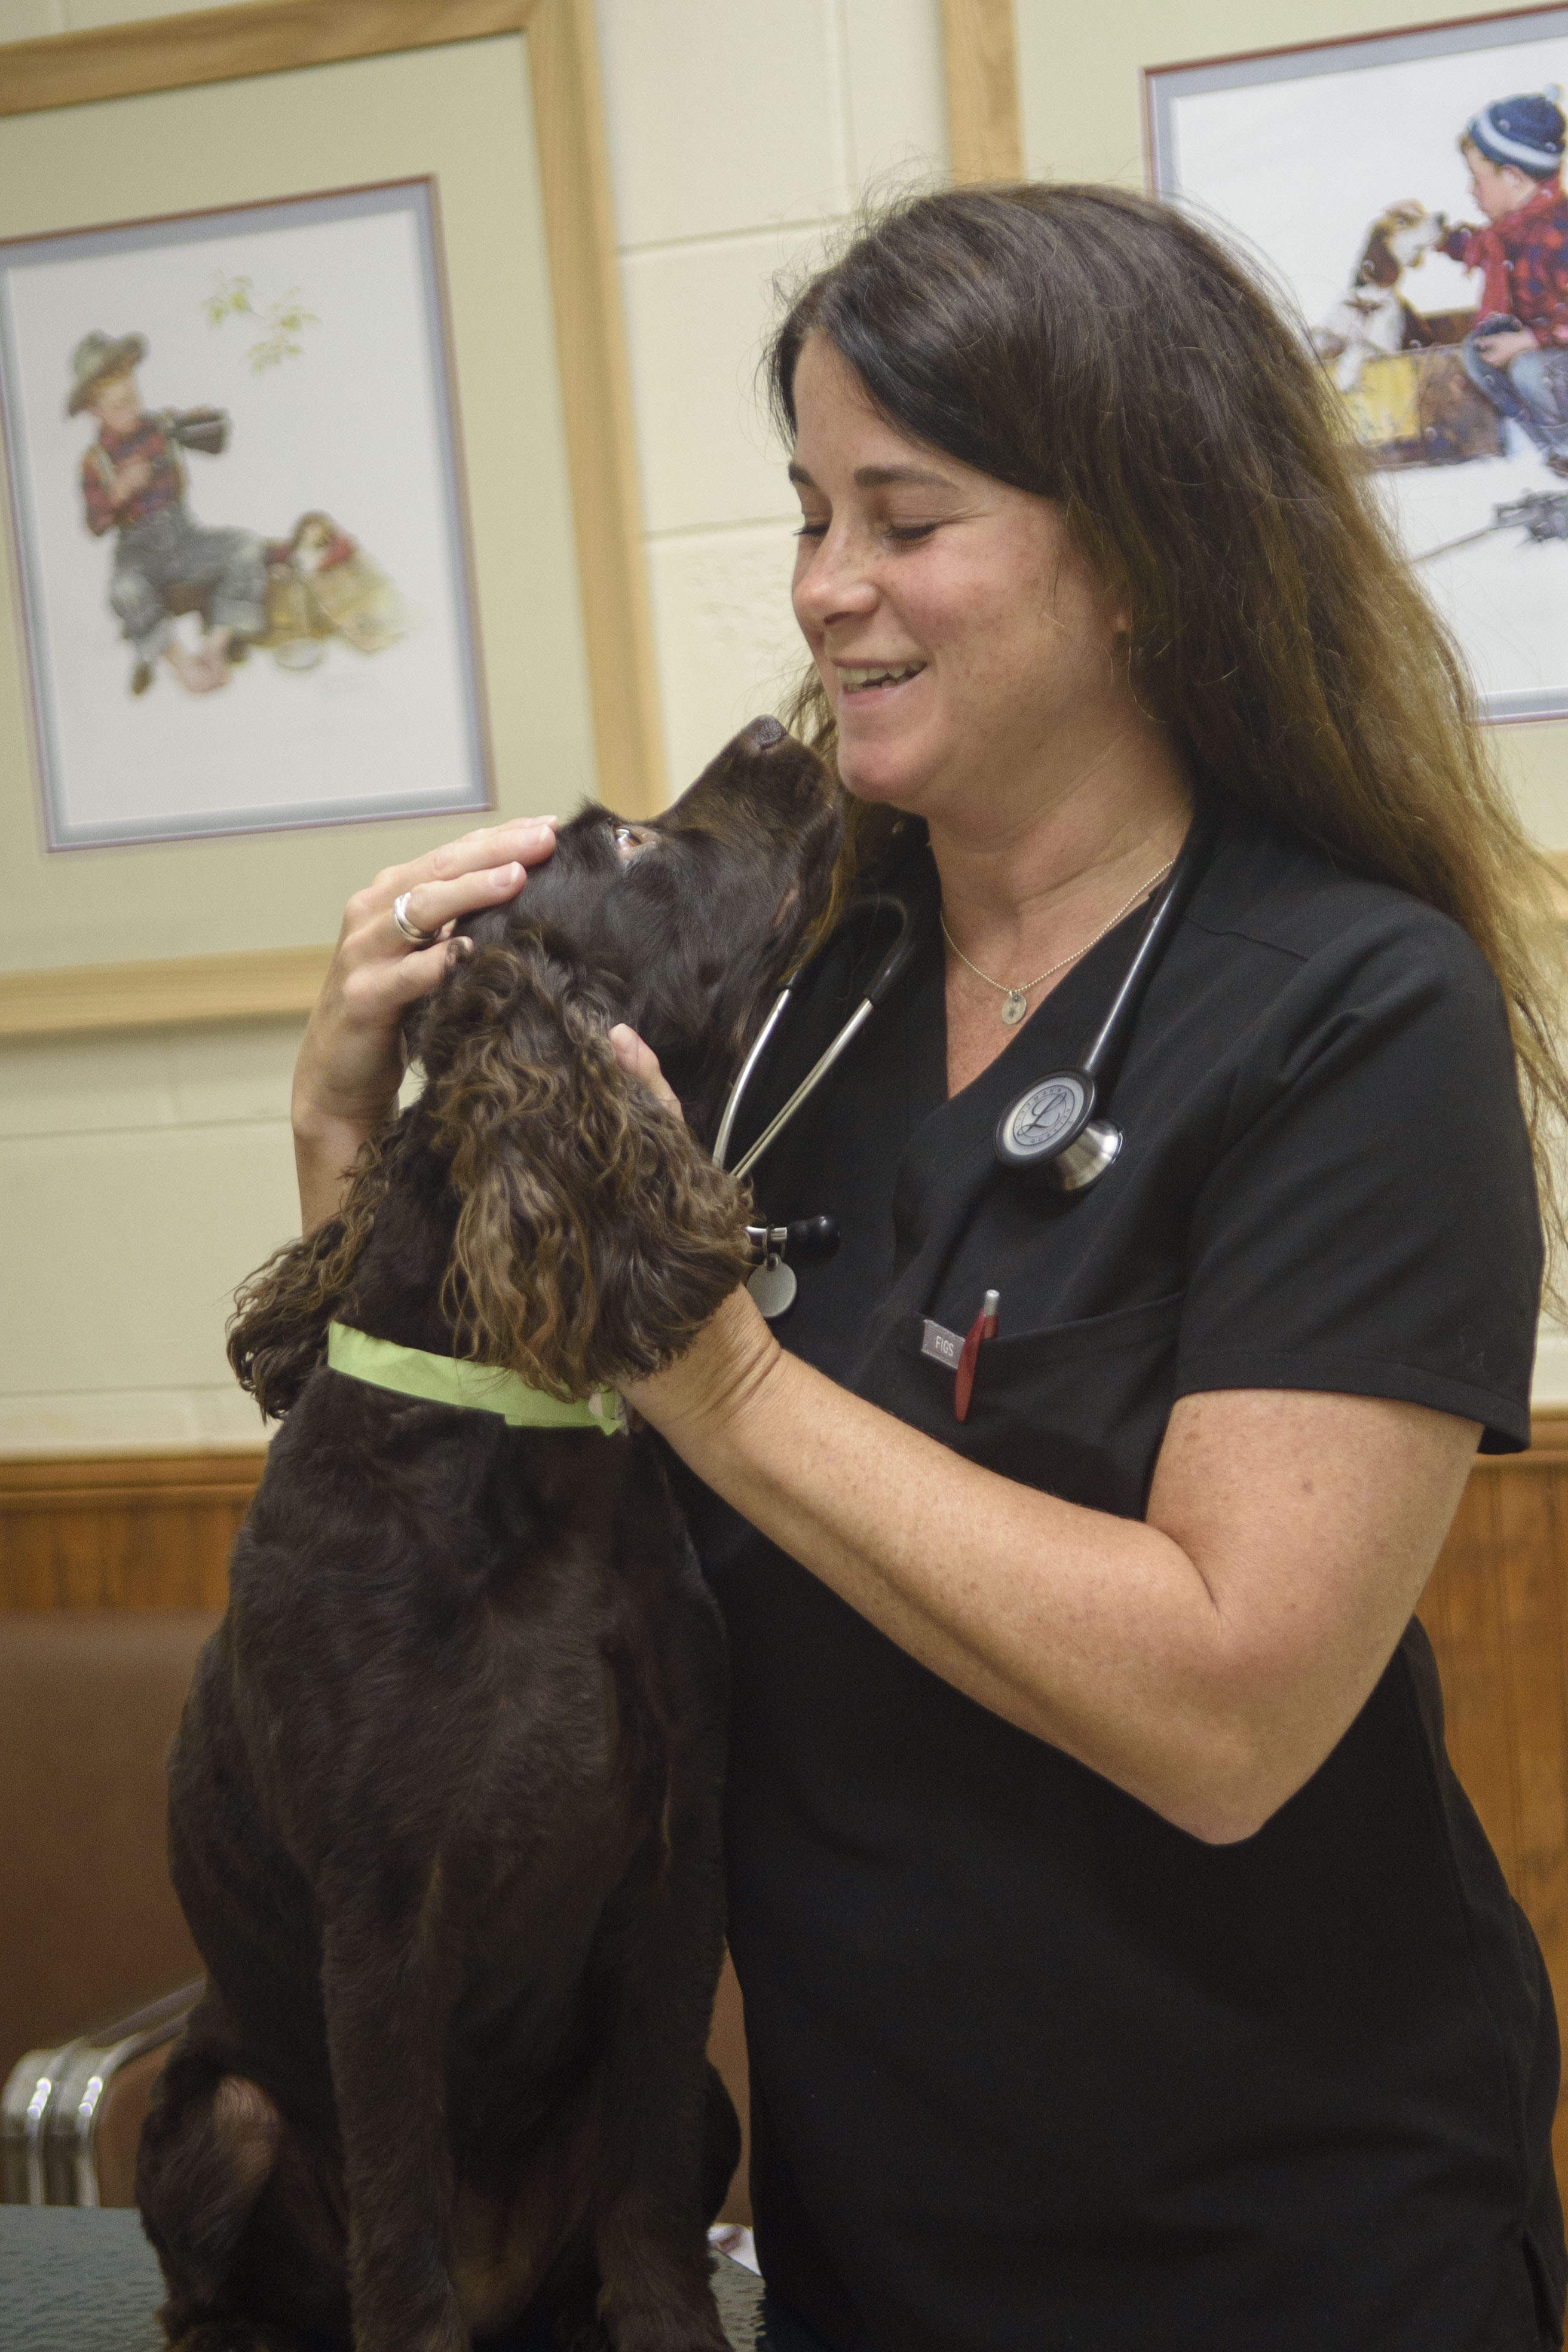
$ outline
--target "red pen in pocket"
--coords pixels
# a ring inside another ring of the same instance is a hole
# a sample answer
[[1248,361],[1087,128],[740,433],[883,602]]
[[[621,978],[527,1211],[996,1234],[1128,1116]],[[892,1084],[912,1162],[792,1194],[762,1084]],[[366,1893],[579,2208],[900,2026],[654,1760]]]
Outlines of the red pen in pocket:
[[999,1293],[994,1289],[985,1291],[981,1309],[972,1324],[963,1342],[955,1373],[954,1398],[955,1417],[962,1424],[967,1418],[980,1345],[983,1341],[995,1337],[998,1326]]

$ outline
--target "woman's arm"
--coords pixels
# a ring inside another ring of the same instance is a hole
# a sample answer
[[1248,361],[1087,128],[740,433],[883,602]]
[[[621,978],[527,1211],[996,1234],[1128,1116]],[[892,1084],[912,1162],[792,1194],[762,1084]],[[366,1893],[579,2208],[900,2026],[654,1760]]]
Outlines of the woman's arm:
[[1467,1477],[1479,1426],[1415,1404],[1301,1391],[1219,1391],[1179,1401],[1160,1453],[1145,1523],[1068,1504],[981,1468],[833,1383],[782,1349],[743,1291],[735,1293],[672,1369],[626,1391],[630,1401],[715,1491],[909,1653],[993,1711],[1066,1750],[1200,1840],[1225,1843],[1250,1835],[1312,1774],[1353,1719],[1393,1652],[1435,1562]]
[[[447,966],[449,927],[458,917],[510,899],[523,884],[525,869],[549,856],[554,845],[554,819],[547,816],[478,829],[405,866],[386,869],[348,903],[331,964],[309,1023],[295,1069],[291,1109],[303,1233],[308,1234],[337,1211],[359,1148],[394,1100],[404,1075],[399,1026],[406,1007],[436,986]],[[418,950],[399,933],[393,917],[394,902],[409,892],[408,918],[417,929],[442,933],[441,943]]]

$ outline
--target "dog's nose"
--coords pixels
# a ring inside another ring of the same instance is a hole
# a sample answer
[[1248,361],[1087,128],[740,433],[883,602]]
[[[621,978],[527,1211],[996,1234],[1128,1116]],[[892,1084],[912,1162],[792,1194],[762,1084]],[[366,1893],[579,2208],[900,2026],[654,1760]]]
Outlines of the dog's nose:
[[753,719],[742,732],[741,740],[747,748],[753,751],[766,750],[784,740],[787,730],[778,719],[769,715]]

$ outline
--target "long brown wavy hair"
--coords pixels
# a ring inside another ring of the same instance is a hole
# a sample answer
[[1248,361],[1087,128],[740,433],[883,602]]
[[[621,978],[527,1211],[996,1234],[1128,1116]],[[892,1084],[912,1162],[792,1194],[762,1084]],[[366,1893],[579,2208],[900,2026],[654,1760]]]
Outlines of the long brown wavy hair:
[[[797,292],[768,352],[768,383],[780,427],[794,441],[794,374],[806,336],[822,333],[855,370],[877,407],[900,432],[1011,485],[1057,502],[1080,551],[1126,600],[1132,689],[1183,751],[1237,801],[1283,819],[1347,867],[1400,887],[1452,917],[1484,953],[1506,996],[1548,1236],[1561,1282],[1565,1223],[1552,1145],[1568,1124],[1568,1079],[1557,1046],[1566,968],[1546,862],[1527,837],[1493,769],[1463,660],[1393,541],[1327,376],[1241,261],[1175,209],[1110,186],[1024,184],[947,191],[897,205]],[[836,901],[884,849],[896,813],[855,802]],[[832,715],[814,671],[797,689],[789,720],[827,759],[834,751]]]

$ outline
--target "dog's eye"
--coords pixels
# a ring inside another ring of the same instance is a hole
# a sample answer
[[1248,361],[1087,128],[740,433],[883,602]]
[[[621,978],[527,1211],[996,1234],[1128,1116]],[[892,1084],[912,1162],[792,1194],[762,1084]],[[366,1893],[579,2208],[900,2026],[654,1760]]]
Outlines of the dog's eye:
[[614,827],[614,838],[616,848],[623,860],[629,860],[648,846],[654,836],[647,829],[637,825],[619,824]]

